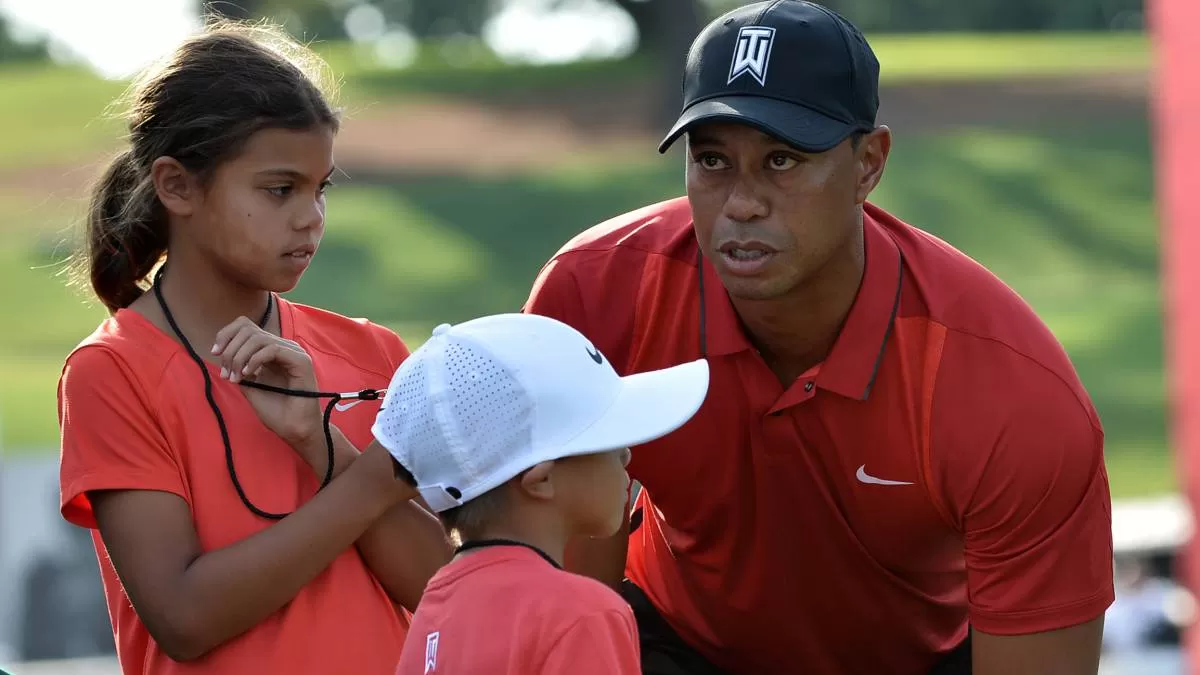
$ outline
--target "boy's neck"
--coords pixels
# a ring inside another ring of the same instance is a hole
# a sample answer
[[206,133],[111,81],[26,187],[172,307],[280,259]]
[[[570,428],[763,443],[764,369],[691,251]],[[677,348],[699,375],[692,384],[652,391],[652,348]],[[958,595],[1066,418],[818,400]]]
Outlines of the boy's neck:
[[[464,544],[473,541],[500,539],[515,541],[537,548],[551,558],[562,568],[566,545],[569,538],[564,529],[556,518],[537,517],[532,514],[524,514],[518,518],[509,513],[508,517],[498,519],[468,537],[464,534]],[[469,551],[463,555],[470,555]]]

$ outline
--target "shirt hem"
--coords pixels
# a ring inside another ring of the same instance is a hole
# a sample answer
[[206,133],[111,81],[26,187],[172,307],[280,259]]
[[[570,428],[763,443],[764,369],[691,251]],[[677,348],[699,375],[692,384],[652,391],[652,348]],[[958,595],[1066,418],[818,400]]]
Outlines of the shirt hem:
[[1071,627],[1101,617],[1115,599],[1115,590],[1110,586],[1082,600],[1048,609],[1008,612],[996,612],[974,609],[970,609],[970,622],[972,627],[989,634],[1010,636],[1043,632]]
[[190,499],[181,485],[154,479],[153,475],[143,474],[122,474],[117,476],[92,472],[67,481],[63,485],[61,494],[60,513],[64,519],[75,525],[90,529],[98,527],[89,501],[86,511],[76,507],[76,501],[91,491],[102,490],[139,490],[163,492],[175,495],[183,499],[191,509]]

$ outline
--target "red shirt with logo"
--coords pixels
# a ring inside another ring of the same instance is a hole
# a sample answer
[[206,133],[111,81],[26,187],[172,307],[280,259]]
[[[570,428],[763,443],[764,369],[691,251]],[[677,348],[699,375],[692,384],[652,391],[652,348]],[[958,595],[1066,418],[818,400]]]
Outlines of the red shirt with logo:
[[[390,675],[399,656],[409,618],[406,611],[394,604],[354,547],[348,548],[283,607],[246,632],[190,662],[176,662],[163,652],[136,612],[98,534],[89,494],[93,490],[152,490],[176,495],[188,504],[202,551],[219,550],[275,524],[250,512],[237,494],[227,469],[220,430],[205,396],[204,376],[181,344],[134,310],[123,309],[105,321],[67,357],[59,385],[59,416],[61,428],[61,510],[66,521],[92,529],[119,660],[124,675],[231,675],[273,672],[298,675],[349,672],[364,675]],[[409,352],[401,340],[387,328],[278,298],[281,335],[301,344],[311,357],[320,390],[338,392],[387,387],[393,373]],[[262,423],[238,385],[219,378],[219,365],[207,364],[215,399],[227,426],[239,480],[253,504],[270,512],[291,512],[315,495],[319,479],[298,454]],[[359,449],[367,446],[380,401],[347,401],[332,413],[331,419]]]
[[534,551],[520,546],[495,546],[480,549],[460,557],[439,570],[429,582],[413,619],[396,675],[424,675],[476,673],[494,675],[641,675],[636,625],[630,607],[613,591],[597,581],[558,569]]
[[675,433],[634,450],[628,472],[645,487],[637,500],[642,525],[631,534],[626,572],[682,637],[715,664],[733,674],[794,671],[798,664],[810,675],[865,673],[923,674],[973,628],[992,634],[1014,635],[1066,627],[1099,617],[1113,600],[1111,519],[1101,423],[1063,348],[1026,303],[990,272],[951,246],[867,203],[864,220],[866,268],[859,294],[828,357],[788,386],[782,385],[751,344],[713,267],[700,255],[685,198],[643,208],[595,227],[571,241],[543,268],[524,311],[551,316],[580,329],[626,375],[707,357],[711,371],[710,394],[698,414]]

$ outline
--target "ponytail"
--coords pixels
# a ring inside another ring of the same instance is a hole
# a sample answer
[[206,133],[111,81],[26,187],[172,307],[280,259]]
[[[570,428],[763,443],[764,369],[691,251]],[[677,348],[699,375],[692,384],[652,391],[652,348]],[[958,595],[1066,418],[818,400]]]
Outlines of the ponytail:
[[92,195],[87,224],[87,265],[91,288],[112,314],[132,304],[144,291],[143,282],[166,252],[166,229],[162,211],[149,176],[144,175],[132,151],[127,149],[114,159],[97,184]]

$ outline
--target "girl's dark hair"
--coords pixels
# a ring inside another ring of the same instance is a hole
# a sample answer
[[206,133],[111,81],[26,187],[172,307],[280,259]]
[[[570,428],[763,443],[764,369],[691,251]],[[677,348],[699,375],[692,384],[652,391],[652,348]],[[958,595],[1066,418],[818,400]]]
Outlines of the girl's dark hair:
[[126,93],[129,147],[115,157],[94,188],[88,213],[83,254],[76,262],[78,275],[86,274],[92,289],[111,313],[128,306],[144,292],[147,278],[166,253],[168,237],[165,211],[156,194],[150,173],[151,164],[159,157],[171,156],[204,182],[219,164],[237,155],[251,135],[266,128],[309,129],[324,126],[337,131],[340,118],[322,90],[333,91],[322,60],[277,27],[214,21],[201,33],[184,41],[165,59],[136,78]]

